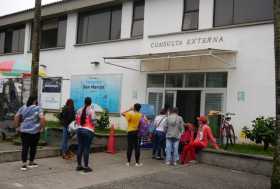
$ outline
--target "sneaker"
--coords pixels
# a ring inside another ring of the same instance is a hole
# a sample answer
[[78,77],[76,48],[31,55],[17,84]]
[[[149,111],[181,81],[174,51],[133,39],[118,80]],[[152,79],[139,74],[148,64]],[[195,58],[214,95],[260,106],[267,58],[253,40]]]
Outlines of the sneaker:
[[83,171],[84,169],[85,168],[81,166],[77,166],[76,169],[76,171]]
[[176,166],[177,164],[177,162],[173,162],[173,166]]
[[159,156],[155,158],[158,160],[163,160],[163,158]]
[[25,165],[24,164],[21,168],[22,171],[27,171],[27,166]]
[[165,162],[166,165],[170,165],[170,162],[168,161]]
[[127,167],[130,167],[130,163],[128,161],[126,164]]
[[94,171],[89,167],[85,167],[84,170],[85,173],[88,173]]
[[38,164],[33,162],[31,163],[29,163],[27,167],[30,168],[37,168],[38,166]]
[[143,166],[143,163],[136,163],[135,165],[136,167],[140,167]]

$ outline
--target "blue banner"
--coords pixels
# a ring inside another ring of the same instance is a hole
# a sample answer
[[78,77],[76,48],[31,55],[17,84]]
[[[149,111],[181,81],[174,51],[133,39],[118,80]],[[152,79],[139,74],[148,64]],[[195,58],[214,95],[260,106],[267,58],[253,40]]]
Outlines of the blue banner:
[[92,102],[96,109],[103,108],[101,109],[106,109],[111,113],[119,113],[120,111],[121,84],[122,80],[122,75],[116,74],[112,74],[108,75],[87,75],[71,76],[71,97],[75,103],[75,108],[80,108],[83,106],[85,97],[91,97]]

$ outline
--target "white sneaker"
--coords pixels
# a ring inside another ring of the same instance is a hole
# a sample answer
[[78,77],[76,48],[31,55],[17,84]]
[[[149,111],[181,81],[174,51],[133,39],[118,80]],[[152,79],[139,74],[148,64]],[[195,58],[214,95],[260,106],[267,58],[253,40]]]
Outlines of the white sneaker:
[[128,161],[126,164],[127,167],[130,167],[130,163]]
[[173,166],[176,166],[178,164],[175,162],[174,161]]
[[165,162],[166,165],[170,165],[170,162],[168,161]]
[[22,171],[27,171],[27,166],[25,165],[24,164],[21,168]]
[[136,167],[140,167],[143,166],[143,163],[136,163],[135,165]]
[[37,168],[38,166],[38,164],[36,163],[30,163],[26,166],[29,168]]

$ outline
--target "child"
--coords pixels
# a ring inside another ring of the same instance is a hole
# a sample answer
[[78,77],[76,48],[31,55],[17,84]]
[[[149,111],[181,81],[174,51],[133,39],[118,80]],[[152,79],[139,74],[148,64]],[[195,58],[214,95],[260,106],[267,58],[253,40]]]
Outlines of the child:
[[182,152],[184,148],[184,146],[192,142],[194,137],[194,126],[190,123],[186,123],[184,126],[185,130],[183,134],[181,135],[179,145],[179,154],[181,155]]

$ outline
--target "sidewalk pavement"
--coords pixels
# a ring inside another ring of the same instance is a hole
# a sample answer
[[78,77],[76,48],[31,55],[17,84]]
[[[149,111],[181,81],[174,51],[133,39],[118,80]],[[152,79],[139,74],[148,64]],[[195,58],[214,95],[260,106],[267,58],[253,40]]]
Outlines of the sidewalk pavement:
[[152,160],[149,151],[144,151],[142,157],[144,166],[140,167],[125,167],[125,152],[118,153],[114,155],[103,153],[96,153],[91,155],[91,163],[94,171],[88,174],[80,173],[75,171],[76,161],[66,161],[60,158],[50,158],[36,160],[40,167],[24,172],[20,171],[21,162],[6,163],[0,164],[0,189],[15,189],[19,188],[24,189],[80,189],[84,188],[91,189],[118,189],[122,188],[133,189],[150,188],[161,189],[166,188],[175,189],[179,188],[214,189],[222,188],[235,189],[244,188],[264,189],[269,188],[269,178],[263,176],[234,171],[202,164],[192,164],[185,166],[166,166],[162,161]]

